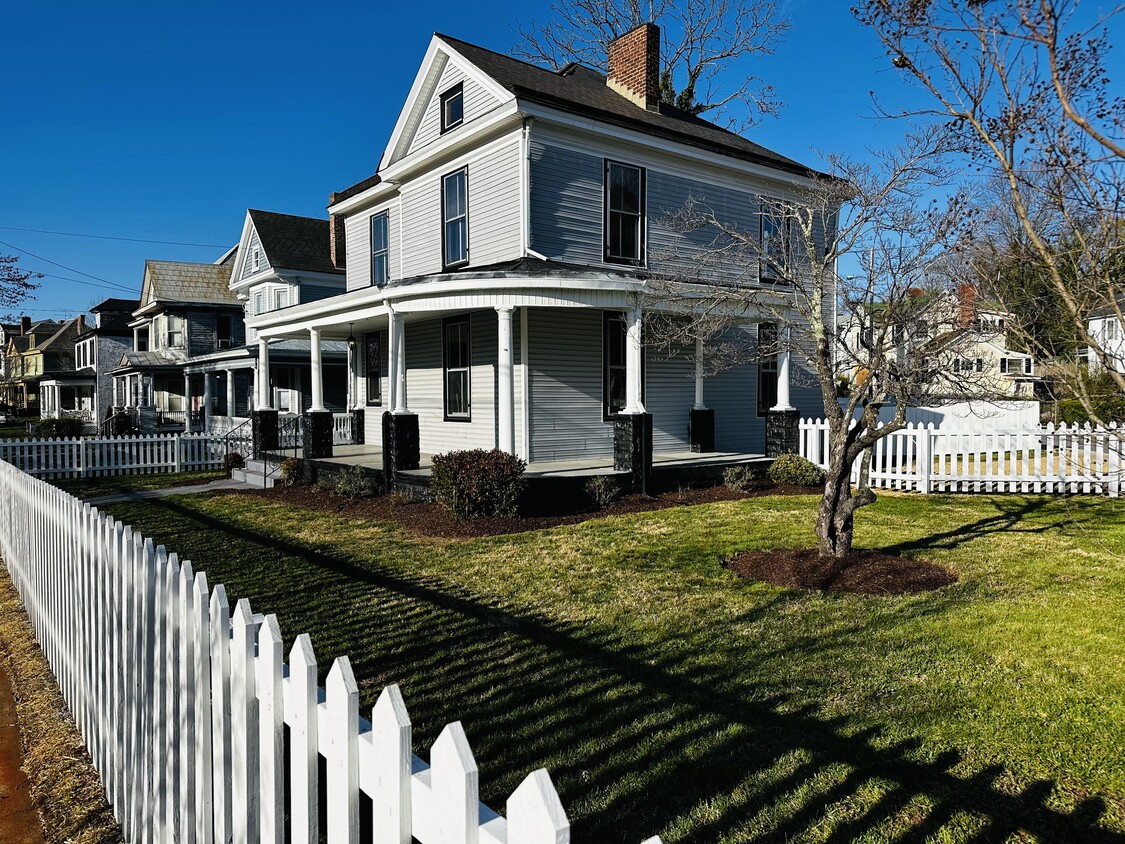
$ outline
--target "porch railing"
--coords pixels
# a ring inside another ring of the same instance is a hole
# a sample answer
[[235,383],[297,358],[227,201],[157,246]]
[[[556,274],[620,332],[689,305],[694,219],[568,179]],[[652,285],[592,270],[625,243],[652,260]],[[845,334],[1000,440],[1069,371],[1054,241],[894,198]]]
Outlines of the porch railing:
[[348,445],[354,443],[353,434],[353,415],[349,413],[333,413],[333,445]]

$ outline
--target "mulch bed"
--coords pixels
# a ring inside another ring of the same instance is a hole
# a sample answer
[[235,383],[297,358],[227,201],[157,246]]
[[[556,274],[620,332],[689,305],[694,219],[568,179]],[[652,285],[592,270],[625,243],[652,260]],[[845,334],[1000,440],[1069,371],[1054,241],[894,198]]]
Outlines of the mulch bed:
[[820,559],[816,548],[765,551],[745,553],[724,562],[727,568],[744,579],[768,582],[779,586],[797,589],[884,595],[914,593],[934,590],[957,582],[957,575],[939,566],[919,559],[873,551],[862,550],[840,559]]
[[577,513],[503,518],[495,517],[459,520],[446,510],[432,503],[403,502],[396,496],[383,496],[350,501],[332,492],[315,486],[300,485],[248,492],[239,490],[239,494],[250,494],[319,511],[342,515],[352,518],[392,521],[411,531],[427,536],[443,538],[474,538],[533,531],[574,524],[601,517],[659,510],[671,507],[737,500],[767,495],[809,495],[809,488],[771,485],[747,492],[737,491],[725,486],[691,489],[650,496],[634,494],[624,496],[611,503],[607,509]]

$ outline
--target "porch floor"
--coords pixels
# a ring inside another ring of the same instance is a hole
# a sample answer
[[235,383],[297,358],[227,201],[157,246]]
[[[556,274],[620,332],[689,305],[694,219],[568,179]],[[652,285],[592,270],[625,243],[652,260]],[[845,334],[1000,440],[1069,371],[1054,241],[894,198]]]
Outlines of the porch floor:
[[[654,453],[653,462],[654,469],[679,469],[718,468],[766,460],[764,454],[745,452],[715,452],[707,453],[685,452]],[[536,461],[528,464],[525,477],[581,477],[616,474],[611,457],[557,461]],[[332,458],[323,458],[321,462],[345,465],[358,465],[374,469],[382,469],[382,451],[374,446],[360,445],[335,445]],[[432,454],[420,454],[420,468],[413,470],[400,470],[401,474],[428,477],[431,473]]]

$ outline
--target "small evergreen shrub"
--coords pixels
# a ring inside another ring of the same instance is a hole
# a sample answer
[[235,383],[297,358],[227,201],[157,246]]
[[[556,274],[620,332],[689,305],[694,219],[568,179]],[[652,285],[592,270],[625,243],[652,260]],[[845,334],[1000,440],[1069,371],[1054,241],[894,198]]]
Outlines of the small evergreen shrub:
[[760,468],[742,465],[743,466],[730,466],[723,470],[723,482],[726,487],[741,492],[747,492],[767,485],[768,474]]
[[228,452],[223,459],[223,468],[227,476],[230,477],[233,470],[243,468],[245,464],[242,454],[238,452]]
[[503,451],[477,449],[451,452],[433,456],[431,476],[431,488],[436,502],[462,519],[484,516],[516,516],[519,498],[524,486],[523,474],[526,467],[524,461]]
[[600,509],[605,509],[621,492],[620,486],[614,478],[608,475],[597,475],[589,479],[585,485],[585,490],[594,504]]
[[774,460],[769,469],[769,478],[779,484],[814,487],[824,485],[826,478],[826,473],[810,461],[798,455],[789,453],[781,455]]
[[45,438],[59,438],[68,439],[80,437],[85,423],[80,419],[72,417],[64,417],[62,418],[50,418],[39,420],[37,428],[38,436]]
[[293,486],[301,482],[304,477],[304,469],[302,460],[298,458],[293,457],[282,460],[280,466],[281,479],[284,486]]
[[375,486],[370,479],[359,466],[348,466],[342,470],[336,478],[335,487],[336,493],[347,499],[352,500],[374,496],[376,492]]

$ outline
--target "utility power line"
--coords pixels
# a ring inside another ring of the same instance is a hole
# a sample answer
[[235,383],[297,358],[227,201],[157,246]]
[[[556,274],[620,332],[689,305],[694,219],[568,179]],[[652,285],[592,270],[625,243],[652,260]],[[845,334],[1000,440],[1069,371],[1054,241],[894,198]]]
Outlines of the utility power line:
[[94,280],[101,282],[105,285],[132,292],[132,289],[120,284],[57,262],[38,254],[19,247],[6,241],[0,240],[0,244],[9,248],[17,252],[43,261],[49,264]]
[[7,226],[0,225],[1,230],[12,230],[53,235],[118,241],[153,244],[205,248],[230,248],[222,245],[172,241],[101,235],[94,234],[45,230],[25,227]]

